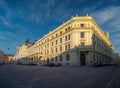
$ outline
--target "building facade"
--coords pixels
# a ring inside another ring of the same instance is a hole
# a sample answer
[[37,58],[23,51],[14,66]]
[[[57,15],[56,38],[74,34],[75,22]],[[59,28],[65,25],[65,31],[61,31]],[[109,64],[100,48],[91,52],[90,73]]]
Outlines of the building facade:
[[114,53],[114,63],[116,64],[120,64],[120,54],[118,53]]
[[[16,56],[21,57],[19,58],[25,57],[30,59],[34,61],[35,60],[39,60],[39,61],[41,64],[46,63],[55,63],[55,64],[59,63],[63,65],[78,65],[76,66],[84,65],[88,65],[92,63],[98,63],[98,64],[103,62],[108,63],[112,61],[113,61],[113,50],[114,48],[112,44],[109,39],[109,33],[107,32],[103,32],[91,16],[84,16],[80,17],[78,16],[74,16],[76,17],[72,17],[71,19],[64,23],[54,30],[43,36],[43,37],[32,44],[24,44],[19,47],[17,47],[17,52]],[[19,55],[18,53],[19,50]]]
[[28,38],[22,45],[18,46],[17,45],[16,51],[16,55],[14,57],[15,60],[23,58],[27,58],[26,57],[28,53],[28,52],[27,48],[32,45],[30,44]]
[[5,62],[7,63],[11,63],[15,60],[13,60],[14,55],[12,54],[5,54]]
[[12,54],[6,54],[2,51],[0,49],[0,64],[5,64],[10,62],[10,58],[14,57],[13,56]]

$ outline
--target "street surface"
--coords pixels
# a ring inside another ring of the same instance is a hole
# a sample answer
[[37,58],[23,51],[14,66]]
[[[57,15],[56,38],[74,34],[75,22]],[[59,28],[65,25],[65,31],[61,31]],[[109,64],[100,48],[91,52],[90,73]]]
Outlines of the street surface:
[[0,88],[120,88],[120,66],[115,66],[97,67],[60,67],[49,67],[31,66],[14,65],[10,64],[12,65],[6,65],[0,66]]

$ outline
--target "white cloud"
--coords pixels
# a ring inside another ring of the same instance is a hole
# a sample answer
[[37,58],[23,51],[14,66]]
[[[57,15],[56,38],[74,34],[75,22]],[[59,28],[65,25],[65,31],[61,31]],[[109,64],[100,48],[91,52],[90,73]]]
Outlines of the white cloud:
[[42,23],[47,22],[51,20],[57,21],[61,21],[65,19],[66,15],[68,16],[71,15],[67,13],[69,13],[66,8],[67,4],[65,3],[59,2],[59,3],[55,0],[52,0],[44,2],[40,1],[36,2],[35,1],[31,1],[32,3],[32,5],[30,7],[30,13],[28,17],[28,19],[25,19],[31,22],[34,22],[38,24],[44,24]]
[[7,26],[11,26],[11,25],[8,21],[8,19],[5,19],[7,18],[0,15],[0,18],[4,25],[5,24]]
[[104,8],[100,10],[94,11],[93,9],[92,13],[93,17],[96,21],[103,29],[105,31],[106,29],[109,33],[110,31],[110,38],[115,48],[114,51],[117,52],[119,51],[119,48],[117,47],[120,47],[120,6],[111,6]]
[[100,24],[101,25],[106,23],[107,22],[111,20],[113,20],[118,16],[120,16],[120,6],[109,6],[111,7],[104,8],[100,10],[93,12],[92,13],[93,17],[95,18],[99,25]]
[[11,26],[11,24],[6,21],[4,21],[4,24],[7,26]]
[[4,31],[3,29],[0,29],[0,38],[1,40],[10,41],[14,39],[15,38],[17,38],[18,34],[16,34],[12,32],[8,31]]

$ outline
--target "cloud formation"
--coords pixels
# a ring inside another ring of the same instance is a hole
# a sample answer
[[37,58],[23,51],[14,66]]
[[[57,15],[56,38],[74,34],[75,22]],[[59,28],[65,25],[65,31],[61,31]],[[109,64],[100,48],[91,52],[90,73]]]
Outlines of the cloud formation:
[[107,22],[109,22],[115,19],[117,18],[115,17],[118,17],[120,12],[119,8],[120,10],[120,6],[109,6],[109,7],[101,9],[101,10],[96,11],[92,13],[93,17],[95,18],[98,23],[98,24],[102,25],[106,23]]
[[15,54],[15,50],[16,46],[22,44],[26,38],[30,38],[32,42],[35,40],[40,38],[45,34],[49,32],[49,30],[52,30],[58,26],[62,23],[69,19],[77,13],[80,15],[86,15],[86,13],[92,15],[95,20],[104,31],[106,31],[110,32],[110,38],[115,46],[115,50],[117,53],[118,49],[118,45],[120,45],[119,39],[120,39],[119,35],[120,31],[120,18],[119,20],[120,14],[120,4],[119,0],[103,0],[97,1],[99,0],[94,0],[94,2],[92,2],[89,0],[28,0],[30,1],[22,0],[0,0],[0,45],[0,49],[2,49],[4,51],[9,53],[6,47],[11,47],[11,52]]
[[119,41],[120,37],[119,34],[120,36],[120,17],[119,19],[120,15],[120,9],[119,11],[120,7],[120,6],[109,6],[107,7],[100,10],[95,11],[91,14],[93,14],[93,16],[97,22],[104,30],[105,31],[111,32],[110,33],[110,40],[111,38],[113,45],[114,43],[115,48],[115,52],[118,52],[118,49],[115,47],[118,47],[118,44],[120,48],[120,39]]

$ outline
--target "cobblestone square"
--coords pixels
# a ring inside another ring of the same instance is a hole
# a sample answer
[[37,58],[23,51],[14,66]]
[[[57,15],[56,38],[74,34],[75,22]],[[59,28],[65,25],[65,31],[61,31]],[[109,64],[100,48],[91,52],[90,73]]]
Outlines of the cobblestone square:
[[120,71],[120,67],[119,66],[115,66],[97,67],[61,67],[49,67],[31,66],[13,65],[2,65],[4,66],[0,66],[0,88],[120,88],[120,83],[119,85],[120,79],[120,74],[119,76]]

